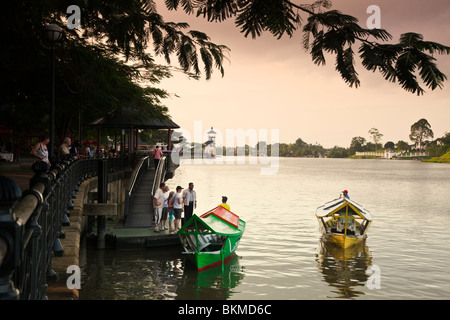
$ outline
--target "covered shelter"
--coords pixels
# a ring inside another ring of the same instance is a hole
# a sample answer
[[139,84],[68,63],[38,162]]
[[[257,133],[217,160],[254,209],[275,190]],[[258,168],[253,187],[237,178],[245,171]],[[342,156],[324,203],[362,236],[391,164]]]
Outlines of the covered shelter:
[[[163,119],[150,116],[143,111],[131,108],[123,108],[114,110],[103,117],[93,121],[88,125],[97,127],[97,152],[99,152],[100,144],[100,132],[101,128],[115,128],[115,143],[117,143],[117,130],[129,130],[128,147],[128,151],[131,153],[138,146],[139,136],[138,129],[168,129],[168,149],[171,150],[171,136],[174,129],[181,128],[174,122],[167,118]],[[117,151],[117,145],[115,147]]]

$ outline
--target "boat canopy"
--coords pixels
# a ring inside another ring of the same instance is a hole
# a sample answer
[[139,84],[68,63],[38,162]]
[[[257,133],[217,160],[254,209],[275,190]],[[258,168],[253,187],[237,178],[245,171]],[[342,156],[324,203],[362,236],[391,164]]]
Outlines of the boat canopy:
[[349,211],[356,214],[365,219],[372,222],[372,217],[369,211],[357,203],[347,198],[342,197],[337,199],[336,199],[326,203],[316,209],[316,216],[320,218],[320,217],[324,217],[331,216],[347,206],[349,207]]
[[194,231],[192,227],[195,220],[200,223],[207,229],[214,233],[221,235],[238,235],[244,232],[245,226],[245,222],[239,219],[239,217],[235,214],[221,206],[219,206],[205,213],[200,216],[194,214],[185,224],[179,231],[181,233],[198,233],[198,230]]

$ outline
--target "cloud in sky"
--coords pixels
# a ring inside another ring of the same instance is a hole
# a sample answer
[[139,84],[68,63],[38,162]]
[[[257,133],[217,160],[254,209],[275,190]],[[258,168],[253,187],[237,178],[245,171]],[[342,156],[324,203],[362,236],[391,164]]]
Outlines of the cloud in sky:
[[[369,130],[374,126],[384,135],[382,142],[403,140],[409,142],[410,125],[422,118],[428,119],[436,138],[450,130],[450,82],[446,81],[443,89],[427,90],[423,97],[406,92],[397,84],[385,81],[379,73],[368,72],[357,62],[357,69],[362,85],[357,89],[348,87],[334,68],[334,57],[328,57],[326,66],[321,67],[314,65],[309,54],[302,49],[300,31],[294,37],[278,40],[267,34],[257,39],[245,38],[234,25],[232,20],[220,23],[209,23],[203,19],[186,15],[183,11],[173,12],[167,11],[162,0],[157,0],[158,11],[166,21],[188,22],[193,30],[199,30],[207,33],[215,43],[227,45],[231,50],[229,63],[225,62],[225,77],[221,77],[219,72],[215,72],[211,80],[191,80],[181,73],[176,73],[173,78],[162,81],[161,87],[178,96],[164,100],[174,121],[189,132],[194,132],[194,121],[202,121],[205,132],[212,126],[224,132],[228,129],[279,129],[280,142],[293,143],[298,137],[308,143],[318,143],[325,147],[341,146],[348,147],[353,137],[360,136],[370,140]],[[393,35],[393,42],[397,42],[401,33],[414,32],[423,34],[426,40],[439,42],[450,46],[450,6],[447,0],[370,0],[334,0],[332,8],[357,17],[363,27],[370,14],[365,13],[368,5],[378,5],[381,10],[381,26]],[[436,56],[439,69],[450,78],[450,56]],[[310,3],[306,0],[298,3]]]

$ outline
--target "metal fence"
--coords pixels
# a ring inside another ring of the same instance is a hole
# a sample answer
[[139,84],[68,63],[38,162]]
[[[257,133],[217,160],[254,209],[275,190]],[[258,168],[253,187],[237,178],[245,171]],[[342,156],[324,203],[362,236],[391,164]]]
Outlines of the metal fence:
[[5,299],[37,300],[46,299],[47,284],[47,278],[56,275],[52,268],[52,257],[65,254],[59,239],[66,237],[61,226],[70,224],[68,217],[73,206],[72,200],[76,195],[78,188],[83,181],[97,175],[98,161],[106,161],[108,173],[128,168],[128,162],[122,158],[112,158],[104,160],[93,159],[85,160],[77,160],[69,159],[63,161],[51,168],[44,162],[35,162],[32,167],[34,175],[30,180],[30,188],[23,193],[14,181],[4,176],[0,176],[0,300]]
[[158,163],[158,165],[155,171],[155,175],[153,181],[152,191],[151,194],[154,195],[156,191],[159,187],[161,182],[165,182],[165,177],[167,166],[167,159],[166,157],[162,157]]

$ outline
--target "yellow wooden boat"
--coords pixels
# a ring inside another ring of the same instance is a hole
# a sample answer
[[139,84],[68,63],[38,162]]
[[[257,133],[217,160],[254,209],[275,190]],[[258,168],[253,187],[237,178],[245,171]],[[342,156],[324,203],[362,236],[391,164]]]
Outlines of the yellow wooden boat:
[[326,203],[316,209],[316,216],[319,222],[320,229],[323,234],[323,239],[328,242],[343,248],[347,248],[364,241],[367,237],[367,231],[372,221],[372,217],[369,211],[350,199],[345,197],[342,197]]

